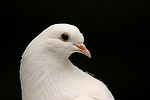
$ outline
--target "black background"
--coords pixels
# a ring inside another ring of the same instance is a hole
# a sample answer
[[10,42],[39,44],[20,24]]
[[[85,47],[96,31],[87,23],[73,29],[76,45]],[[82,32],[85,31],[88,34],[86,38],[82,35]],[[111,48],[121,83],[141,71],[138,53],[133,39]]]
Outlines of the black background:
[[57,23],[69,23],[77,26],[83,34],[85,38],[85,44],[90,51],[92,56],[91,60],[83,55],[76,53],[70,56],[70,60],[76,65],[80,68],[91,73],[95,75],[95,77],[102,80],[108,87],[116,99],[117,100],[143,100],[149,98],[150,82],[150,69],[149,71],[150,64],[149,60],[150,54],[149,44],[150,24],[150,4],[149,0],[98,0],[81,0],[77,1],[77,0],[60,1],[42,0],[9,0],[1,2],[0,8],[1,32],[1,57],[0,82],[0,95],[1,100],[21,100],[21,94],[19,78],[19,69],[21,56],[24,50],[30,41],[41,32],[46,28],[51,25]]

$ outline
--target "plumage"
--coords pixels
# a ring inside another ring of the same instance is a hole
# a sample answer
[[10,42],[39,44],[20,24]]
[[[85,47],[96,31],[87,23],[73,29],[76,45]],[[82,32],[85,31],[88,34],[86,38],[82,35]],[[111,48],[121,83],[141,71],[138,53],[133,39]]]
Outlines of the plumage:
[[83,43],[84,41],[83,35],[80,32],[78,28],[72,25],[68,24],[56,24],[49,27],[40,34],[34,39],[32,41],[27,47],[22,56],[21,64],[20,69],[20,76],[22,92],[22,99],[25,100],[114,100],[114,99],[112,95],[106,86],[100,81],[89,75],[81,70],[70,62],[68,58],[72,53],[77,52],[83,53],[89,57],[91,56],[89,51],[88,51]]

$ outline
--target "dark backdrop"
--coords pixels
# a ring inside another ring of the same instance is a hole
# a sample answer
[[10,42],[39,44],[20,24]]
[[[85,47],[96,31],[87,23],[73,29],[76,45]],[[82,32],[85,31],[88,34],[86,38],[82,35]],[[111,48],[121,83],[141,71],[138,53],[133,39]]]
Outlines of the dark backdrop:
[[149,71],[150,63],[149,59],[150,57],[149,41],[150,27],[150,10],[149,2],[144,0],[88,0],[71,0],[66,1],[50,0],[6,0],[2,2],[0,8],[1,32],[1,59],[0,80],[0,96],[1,100],[21,100],[21,94],[19,78],[19,69],[21,56],[29,42],[36,36],[46,28],[51,25],[57,23],[69,23],[75,25],[80,29],[83,34],[85,38],[85,43],[87,47],[91,52],[92,58],[90,59],[80,54],[75,54],[71,55],[70,60],[76,65],[80,68],[91,73],[95,75],[95,77],[102,80],[108,87],[116,99],[117,100],[143,100],[150,96],[149,95],[148,90],[150,90],[150,77],[150,69]]

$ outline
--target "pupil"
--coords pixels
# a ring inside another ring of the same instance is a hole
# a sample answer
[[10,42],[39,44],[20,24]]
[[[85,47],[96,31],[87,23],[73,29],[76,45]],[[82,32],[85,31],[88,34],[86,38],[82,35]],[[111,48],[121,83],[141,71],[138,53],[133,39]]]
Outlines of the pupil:
[[69,38],[67,34],[63,34],[62,37],[62,39],[66,41],[67,39],[68,41],[68,37]]

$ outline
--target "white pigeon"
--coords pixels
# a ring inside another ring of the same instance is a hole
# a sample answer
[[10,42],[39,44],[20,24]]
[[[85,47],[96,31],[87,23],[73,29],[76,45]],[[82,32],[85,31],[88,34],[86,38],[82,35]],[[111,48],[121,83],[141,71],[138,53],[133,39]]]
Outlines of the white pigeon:
[[89,57],[91,56],[89,51],[88,51],[83,43],[84,42],[84,38],[77,27],[74,26],[69,24],[55,24],[49,27],[36,37],[27,47],[25,51],[22,56],[21,64],[20,69],[20,74],[22,93],[22,99],[25,100],[114,100],[114,98],[108,89],[104,84],[104,83],[98,80],[86,73],[81,70],[71,63],[68,58],[71,54],[75,52],[79,52],[84,54]]

